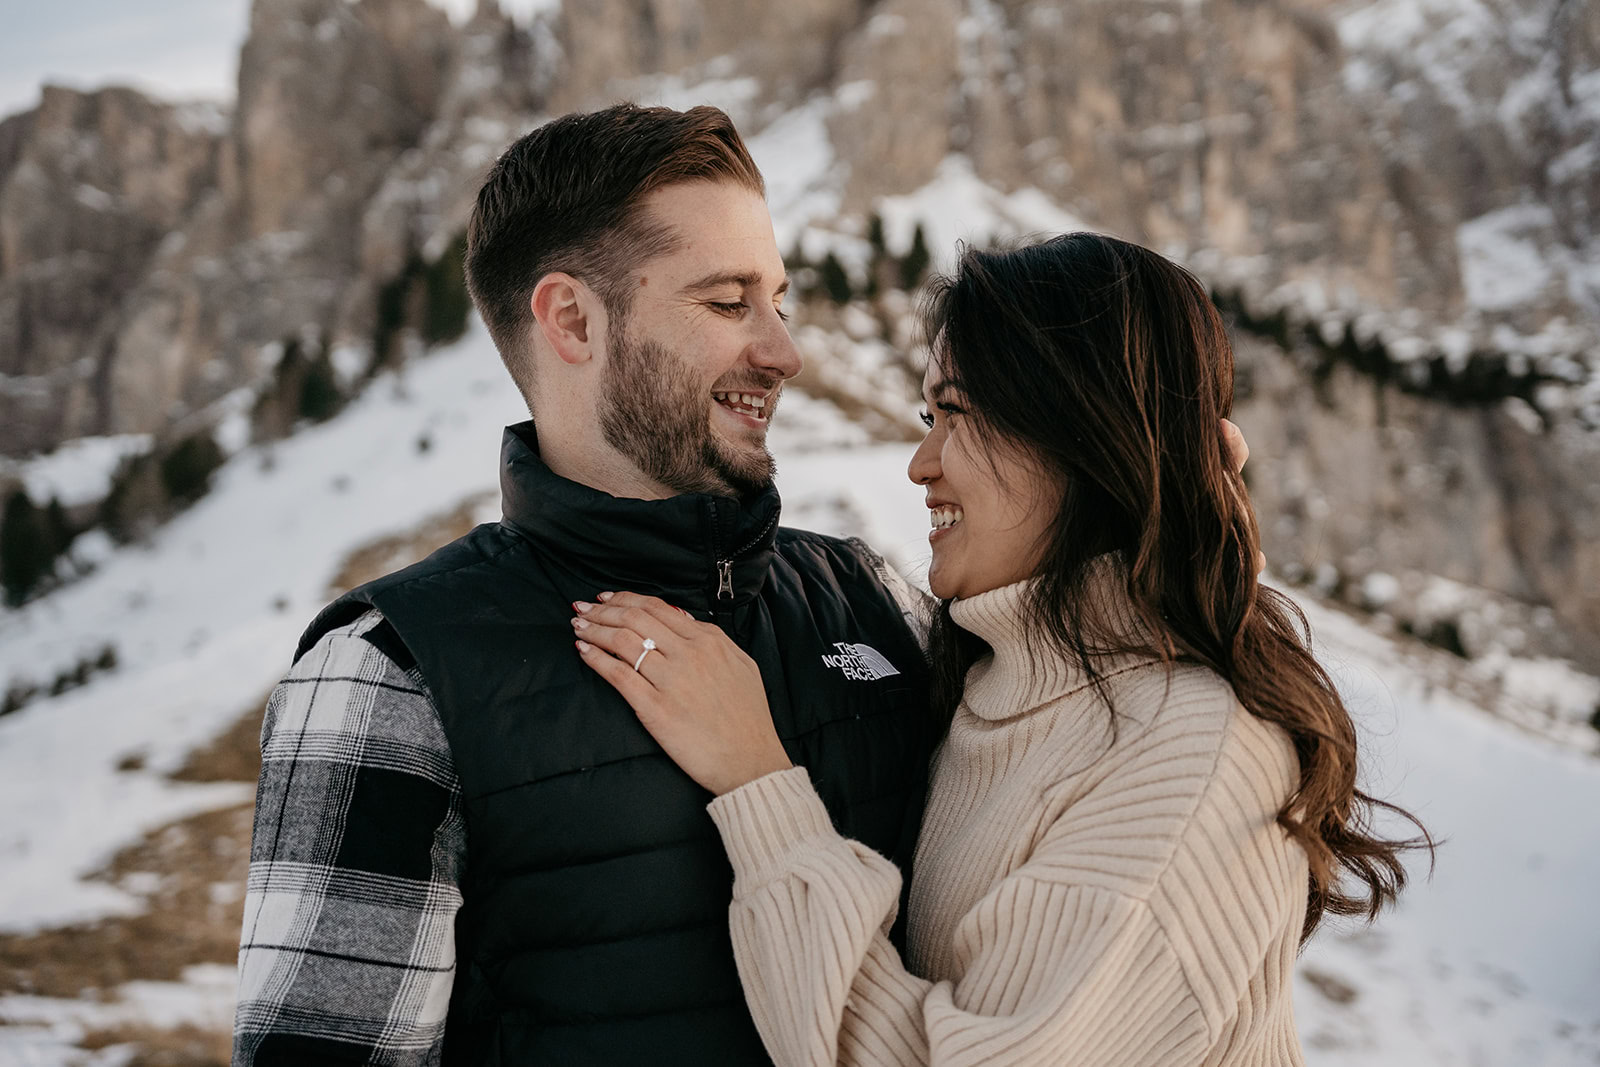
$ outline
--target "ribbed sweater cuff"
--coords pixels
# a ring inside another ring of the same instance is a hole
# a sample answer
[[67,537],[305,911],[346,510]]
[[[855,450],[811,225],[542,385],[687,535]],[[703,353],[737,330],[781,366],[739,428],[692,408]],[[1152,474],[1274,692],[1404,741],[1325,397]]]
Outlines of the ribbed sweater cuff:
[[830,817],[804,767],[796,767],[766,775],[714,799],[707,808],[718,828],[736,876],[735,895],[750,892],[781,873],[790,851],[805,841],[836,834]]

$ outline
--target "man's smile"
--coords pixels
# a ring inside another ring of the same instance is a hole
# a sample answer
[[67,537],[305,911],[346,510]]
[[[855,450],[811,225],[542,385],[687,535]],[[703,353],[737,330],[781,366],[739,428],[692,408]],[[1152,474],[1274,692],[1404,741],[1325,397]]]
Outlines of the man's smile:
[[775,406],[776,394],[764,391],[729,391],[717,390],[711,394],[715,404],[743,428],[764,432],[768,428],[771,413]]

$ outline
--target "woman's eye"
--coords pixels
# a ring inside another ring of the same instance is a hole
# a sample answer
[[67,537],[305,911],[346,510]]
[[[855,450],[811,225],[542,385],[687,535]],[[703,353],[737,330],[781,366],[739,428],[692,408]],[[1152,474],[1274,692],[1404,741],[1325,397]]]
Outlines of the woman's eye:
[[966,413],[964,409],[955,404],[946,402],[937,405],[938,409],[949,415],[963,415]]
[[932,415],[926,410],[919,411],[919,416],[922,422],[928,429],[932,429],[935,421]]

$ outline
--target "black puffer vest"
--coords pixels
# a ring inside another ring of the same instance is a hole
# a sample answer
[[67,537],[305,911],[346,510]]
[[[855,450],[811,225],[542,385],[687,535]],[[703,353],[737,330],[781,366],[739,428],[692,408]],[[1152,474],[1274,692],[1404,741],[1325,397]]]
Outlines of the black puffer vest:
[[742,997],[727,930],[732,874],[706,805],[711,798],[666,757],[619,696],[580,662],[573,647],[570,603],[615,588],[656,595],[722,627],[760,664],[777,730],[794,762],[807,768],[841,831],[910,869],[931,748],[925,670],[917,640],[865,552],[839,539],[778,528],[779,500],[773,490],[743,501],[695,494],[651,502],[615,498],[557,477],[540,462],[531,423],[508,428],[502,454],[503,521],[479,527],[422,562],[356,589],[325,609],[302,639],[302,655],[324,632],[376,606],[415,656],[442,719],[463,789],[468,841],[463,907],[457,918],[457,977],[445,1035],[447,1064],[751,1064],[768,1062]]

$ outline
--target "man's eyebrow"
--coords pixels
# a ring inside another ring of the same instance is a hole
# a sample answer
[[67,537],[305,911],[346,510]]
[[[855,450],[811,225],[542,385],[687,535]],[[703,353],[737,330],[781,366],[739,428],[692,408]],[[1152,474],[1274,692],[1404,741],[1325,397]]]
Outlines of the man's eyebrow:
[[[684,292],[700,292],[728,286],[736,286],[742,289],[760,286],[764,276],[758,272],[735,271],[720,271],[693,281],[684,287]],[[775,292],[782,295],[790,288],[790,277],[786,275]]]

